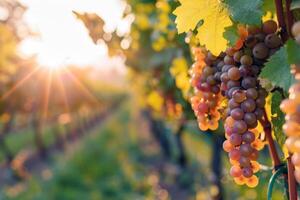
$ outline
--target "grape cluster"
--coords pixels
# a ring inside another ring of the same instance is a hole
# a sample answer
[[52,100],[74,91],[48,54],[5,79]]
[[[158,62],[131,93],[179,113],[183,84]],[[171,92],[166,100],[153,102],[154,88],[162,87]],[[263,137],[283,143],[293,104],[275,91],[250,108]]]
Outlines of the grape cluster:
[[259,134],[257,130],[258,123],[263,117],[267,94],[266,90],[261,87],[257,78],[266,59],[276,51],[282,45],[282,41],[280,37],[277,33],[277,26],[276,22],[270,20],[263,23],[262,28],[254,27],[248,27],[248,35],[245,39],[241,48],[227,48],[224,60],[224,64],[220,78],[221,80],[221,93],[229,99],[228,104],[227,117],[225,121],[225,132],[226,140],[223,145],[224,150],[229,153],[230,161],[232,165],[230,175],[234,177],[234,181],[238,184],[245,184],[250,187],[255,187],[258,183],[258,178],[254,175],[259,169],[259,164],[257,163],[258,151],[264,147],[263,142],[258,138]]
[[[289,99],[284,100],[281,104],[280,107],[283,112],[286,113],[286,122],[283,127],[283,129],[288,138],[285,143],[290,153],[293,153],[292,157],[292,161],[295,166],[295,176],[296,180],[300,183],[300,63],[297,65],[293,65],[291,72],[294,74],[297,81],[295,84],[290,87],[289,92]],[[296,41],[300,44],[300,21],[293,24],[292,32],[295,37]]]
[[194,48],[193,53],[195,58],[195,62],[192,67],[191,72],[192,77],[191,79],[191,83],[194,88],[195,92],[194,96],[191,99],[191,104],[198,121],[199,128],[204,131],[209,129],[212,130],[216,130],[218,127],[218,122],[221,116],[219,109],[221,104],[222,96],[220,92],[220,82],[221,68],[223,65],[223,61],[224,54],[217,57],[208,52],[203,48]]

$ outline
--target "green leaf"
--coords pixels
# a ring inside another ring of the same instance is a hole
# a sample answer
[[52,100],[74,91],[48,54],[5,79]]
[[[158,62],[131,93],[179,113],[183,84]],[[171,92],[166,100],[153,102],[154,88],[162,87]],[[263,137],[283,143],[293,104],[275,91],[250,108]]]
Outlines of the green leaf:
[[227,4],[230,11],[231,16],[234,21],[239,22],[244,24],[259,25],[261,22],[261,18],[263,14],[262,8],[263,2],[262,0],[253,0],[249,1],[241,0],[224,0],[225,4]]
[[262,8],[265,13],[269,11],[269,12],[273,13],[277,12],[274,10],[276,10],[274,2],[274,0],[264,0]]
[[291,39],[287,41],[286,46],[287,55],[288,63],[291,64],[300,64],[300,45],[295,42],[296,41]]
[[271,116],[272,127],[276,140],[281,147],[283,147],[286,137],[282,130],[282,127],[285,121],[285,117],[284,113],[280,110],[280,104],[283,99],[281,94],[277,91],[276,91],[272,94],[271,103],[271,108],[272,118]]
[[289,87],[295,82],[294,78],[290,72],[290,65],[287,60],[287,55],[286,48],[284,47],[280,47],[282,48],[269,58],[269,60],[265,65],[265,66],[262,70],[261,75],[260,73],[260,78],[264,78],[269,80],[274,86],[280,87],[286,91],[288,91]]
[[300,8],[300,0],[292,0],[291,7],[290,6],[291,10],[298,9]]
[[232,24],[234,25],[225,28],[225,32],[223,33],[223,37],[228,41],[228,45],[230,46],[234,46],[236,43],[236,42],[239,38],[239,36],[237,30],[237,26],[236,24]]

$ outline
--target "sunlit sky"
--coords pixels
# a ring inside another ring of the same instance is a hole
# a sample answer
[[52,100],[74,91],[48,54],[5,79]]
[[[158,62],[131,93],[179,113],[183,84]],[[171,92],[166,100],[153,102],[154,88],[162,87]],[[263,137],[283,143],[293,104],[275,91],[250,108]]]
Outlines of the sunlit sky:
[[84,66],[89,65],[100,66],[100,67],[110,65],[112,61],[107,57],[107,48],[103,45],[95,45],[90,38],[86,29],[81,21],[77,20],[72,11],[97,13],[100,16],[106,21],[105,30],[111,30],[125,23],[121,21],[124,4],[121,0],[19,0],[28,7],[28,9],[25,15],[25,20],[33,31],[40,35],[37,37],[27,39],[20,45],[20,52],[25,55],[36,55],[39,64],[46,66],[56,66],[72,64]]

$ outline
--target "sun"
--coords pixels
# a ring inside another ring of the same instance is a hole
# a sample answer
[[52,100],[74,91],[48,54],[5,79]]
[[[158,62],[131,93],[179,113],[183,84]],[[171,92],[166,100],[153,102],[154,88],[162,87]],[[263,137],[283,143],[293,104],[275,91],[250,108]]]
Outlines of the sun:
[[40,67],[47,70],[52,71],[59,71],[66,68],[66,66],[57,64],[58,65],[41,65]]

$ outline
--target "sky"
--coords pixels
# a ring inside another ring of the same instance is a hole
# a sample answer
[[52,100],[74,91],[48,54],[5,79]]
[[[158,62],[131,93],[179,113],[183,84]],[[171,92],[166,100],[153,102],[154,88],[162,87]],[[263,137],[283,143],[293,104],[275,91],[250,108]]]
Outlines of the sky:
[[125,4],[120,0],[19,0],[28,7],[24,17],[31,30],[39,34],[39,36],[26,39],[21,43],[20,50],[21,54],[27,56],[36,55],[40,65],[51,67],[63,66],[71,64],[84,66],[91,65],[102,67],[106,67],[114,64],[119,61],[109,59],[107,55],[107,50],[105,45],[95,45],[90,38],[86,29],[81,21],[77,20],[72,11],[83,12],[89,12],[97,14],[105,20],[105,30],[112,30],[116,27],[124,25],[124,22],[121,21],[122,14]]

